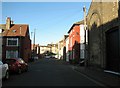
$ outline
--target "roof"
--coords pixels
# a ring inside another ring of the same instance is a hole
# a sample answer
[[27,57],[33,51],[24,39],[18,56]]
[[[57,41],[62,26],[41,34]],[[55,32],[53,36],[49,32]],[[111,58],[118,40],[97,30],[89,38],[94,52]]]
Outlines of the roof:
[[79,25],[84,23],[84,20],[74,23],[68,32],[69,34],[75,25]]
[[3,36],[25,36],[28,29],[28,25],[26,24],[14,24],[9,30],[5,30],[3,33]]

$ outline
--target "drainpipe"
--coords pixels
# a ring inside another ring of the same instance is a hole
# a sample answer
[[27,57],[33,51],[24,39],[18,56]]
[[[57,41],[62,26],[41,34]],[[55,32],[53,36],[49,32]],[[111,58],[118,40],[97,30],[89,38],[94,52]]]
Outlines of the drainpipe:
[[21,30],[22,26],[20,26],[20,35],[19,46],[19,58],[21,58]]

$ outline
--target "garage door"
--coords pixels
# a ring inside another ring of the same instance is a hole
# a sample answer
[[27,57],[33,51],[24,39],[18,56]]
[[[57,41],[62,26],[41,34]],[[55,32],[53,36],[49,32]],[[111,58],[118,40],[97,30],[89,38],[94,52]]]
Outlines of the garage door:
[[110,30],[106,32],[106,52],[107,56],[106,54],[107,58],[107,62],[106,60],[107,65],[107,69],[112,71],[119,72],[120,72],[120,65],[119,50],[119,28],[118,27],[114,27],[116,28],[110,29]]

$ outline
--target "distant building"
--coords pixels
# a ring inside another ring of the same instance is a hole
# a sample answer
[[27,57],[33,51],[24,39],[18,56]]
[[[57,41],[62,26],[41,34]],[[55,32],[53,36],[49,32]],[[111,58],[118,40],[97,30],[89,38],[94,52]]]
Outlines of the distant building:
[[31,45],[32,57],[35,57],[40,58],[40,48],[39,44],[33,44]]
[[66,39],[66,61],[69,62],[69,35]]
[[50,51],[50,47],[46,46],[40,45],[40,54],[42,54],[48,51]]
[[64,40],[63,39],[59,41],[58,44],[58,59],[63,59],[63,52],[64,44]]
[[58,52],[58,44],[50,44],[46,45],[50,48],[50,52],[57,54]]
[[63,56],[65,60],[65,61],[69,62],[69,48],[68,50],[69,46],[69,35],[64,35],[64,47]]
[[55,54],[57,55],[55,55],[57,59],[58,51],[58,44],[47,44],[47,46],[41,45],[40,48],[40,53],[41,55],[47,52],[50,52]]
[[69,35],[64,35],[63,44],[64,48],[63,46],[63,60],[67,61],[66,60],[66,46],[67,48],[66,43],[66,39],[67,39]]
[[1,32],[2,38],[1,36],[2,40],[2,59],[4,60],[6,58],[17,58],[19,57],[24,59],[26,63],[27,61],[28,63],[28,60],[31,56],[31,42],[29,34],[29,25],[27,24],[13,24],[13,20],[12,22],[10,17],[9,16],[6,20],[6,24],[2,24],[0,25],[0,29],[2,29],[2,34]]

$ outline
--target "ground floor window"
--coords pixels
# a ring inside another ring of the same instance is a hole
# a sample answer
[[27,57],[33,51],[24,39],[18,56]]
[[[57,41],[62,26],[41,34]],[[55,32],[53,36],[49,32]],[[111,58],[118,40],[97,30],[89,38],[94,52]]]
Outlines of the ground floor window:
[[81,42],[80,47],[80,59],[84,59],[85,57],[85,44],[82,44]]
[[18,58],[18,51],[16,50],[7,50],[6,53],[6,58]]
[[85,51],[86,50],[82,49],[80,51],[80,58],[83,59],[85,58]]

